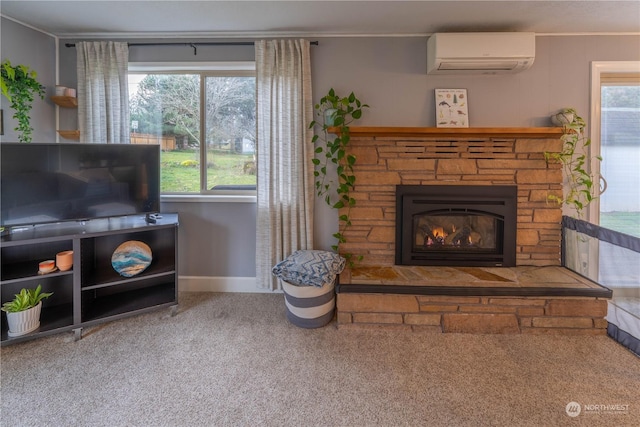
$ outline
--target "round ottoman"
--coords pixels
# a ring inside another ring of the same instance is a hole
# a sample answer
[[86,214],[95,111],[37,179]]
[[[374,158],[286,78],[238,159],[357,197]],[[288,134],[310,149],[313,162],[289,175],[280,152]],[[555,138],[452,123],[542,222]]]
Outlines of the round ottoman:
[[287,313],[287,319],[296,326],[304,328],[316,328],[324,326],[330,322],[333,318],[335,309],[335,301],[334,282],[328,283],[321,287],[311,286],[297,286],[283,281],[283,289],[285,296],[285,302]]

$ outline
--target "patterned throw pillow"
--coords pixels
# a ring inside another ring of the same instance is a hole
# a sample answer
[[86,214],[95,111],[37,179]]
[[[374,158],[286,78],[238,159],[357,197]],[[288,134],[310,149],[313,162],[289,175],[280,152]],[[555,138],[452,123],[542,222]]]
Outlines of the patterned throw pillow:
[[346,260],[342,257],[332,252],[317,250],[300,250],[293,253],[272,268],[272,272],[275,276],[288,283],[300,286],[314,286],[321,287],[325,284],[334,282],[335,278],[344,268]]

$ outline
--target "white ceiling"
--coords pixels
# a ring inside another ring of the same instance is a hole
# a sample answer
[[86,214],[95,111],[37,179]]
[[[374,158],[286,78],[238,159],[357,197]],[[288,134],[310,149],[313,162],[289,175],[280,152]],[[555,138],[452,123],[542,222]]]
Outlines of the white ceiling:
[[535,0],[502,1],[460,0],[438,1],[427,0],[419,1],[345,1],[327,0],[305,1],[265,1],[119,0],[111,1],[89,0],[61,1],[15,0],[0,0],[0,13],[6,17],[61,37],[99,37],[113,35],[150,37],[213,36],[223,37],[278,36],[424,35],[436,32],[471,31],[528,31],[545,34],[588,33],[629,33],[640,34],[640,0],[612,1],[569,0],[557,1]]

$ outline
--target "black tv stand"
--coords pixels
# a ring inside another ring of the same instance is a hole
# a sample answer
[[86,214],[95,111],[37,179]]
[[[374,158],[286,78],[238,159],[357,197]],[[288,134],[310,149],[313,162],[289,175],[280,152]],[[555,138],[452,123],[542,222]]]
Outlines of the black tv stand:
[[[0,284],[1,303],[9,301],[23,288],[34,288],[41,283],[44,292],[54,292],[50,298],[43,300],[40,328],[30,334],[12,338],[8,337],[8,328],[5,314],[1,315],[0,339],[3,346],[66,331],[73,331],[77,339],[81,338],[83,328],[165,307],[170,308],[172,316],[176,313],[178,301],[177,274],[177,242],[178,214],[155,214],[155,223],[146,222],[148,218],[138,215],[93,219],[82,224],[59,223],[45,224],[2,236],[0,240],[1,259]],[[141,273],[132,277],[123,277],[112,268],[111,259],[114,249],[127,240],[137,240],[145,242],[151,249],[153,258],[151,265]],[[56,271],[44,275],[38,274],[38,262],[55,258],[57,252],[74,250],[72,270]]]

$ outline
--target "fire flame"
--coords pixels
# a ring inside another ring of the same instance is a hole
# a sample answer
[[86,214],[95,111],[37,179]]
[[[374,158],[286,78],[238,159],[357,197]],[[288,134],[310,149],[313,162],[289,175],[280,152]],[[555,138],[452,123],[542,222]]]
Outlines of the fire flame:
[[[446,232],[443,227],[435,227],[430,230],[433,237],[429,236],[425,236],[424,243],[425,246],[440,245],[445,244],[447,236],[456,232],[456,227],[452,224],[450,233]],[[461,244],[472,245],[474,244],[474,240],[471,236],[467,236],[464,241],[465,243],[460,242],[456,243],[450,242],[448,244],[457,246]]]

